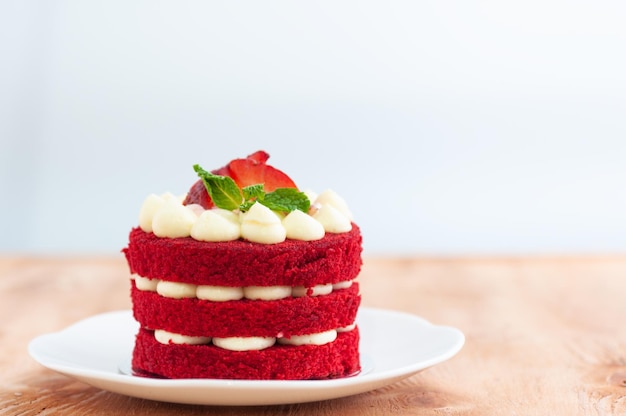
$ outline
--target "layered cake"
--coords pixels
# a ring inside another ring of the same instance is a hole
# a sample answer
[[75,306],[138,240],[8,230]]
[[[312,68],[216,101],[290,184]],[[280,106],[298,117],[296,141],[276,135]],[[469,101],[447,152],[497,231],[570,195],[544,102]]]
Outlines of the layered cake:
[[124,252],[130,268],[133,315],[140,325],[133,352],[132,364],[135,372],[164,378],[275,379],[322,379],[348,376],[359,372],[359,331],[355,321],[360,302],[359,285],[355,280],[361,268],[361,235],[344,200],[331,189],[320,193],[301,192],[285,173],[267,164],[268,154],[261,150],[245,158],[235,159],[222,168],[209,172],[197,165],[193,167],[199,178],[184,197],[168,194],[148,196],[140,210],[138,227],[132,229]]

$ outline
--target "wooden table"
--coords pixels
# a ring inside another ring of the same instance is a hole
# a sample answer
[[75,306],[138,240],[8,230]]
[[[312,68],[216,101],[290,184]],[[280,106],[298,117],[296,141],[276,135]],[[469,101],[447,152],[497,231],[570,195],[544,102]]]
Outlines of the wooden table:
[[328,414],[364,416],[394,414],[431,415],[625,415],[626,411],[626,256],[582,258],[486,258],[473,259],[367,258],[360,278],[364,305],[411,312],[438,324],[455,326],[466,334],[466,344],[457,356],[394,385],[352,397],[313,403],[260,407],[207,407],[154,402],[102,391],[44,368],[30,358],[27,352],[27,343],[37,335],[58,330],[80,319],[106,311],[130,308],[128,293],[128,271],[122,258],[22,258],[4,256],[0,261],[0,415],[123,414],[127,415],[216,414],[232,415],[265,414],[315,415]]

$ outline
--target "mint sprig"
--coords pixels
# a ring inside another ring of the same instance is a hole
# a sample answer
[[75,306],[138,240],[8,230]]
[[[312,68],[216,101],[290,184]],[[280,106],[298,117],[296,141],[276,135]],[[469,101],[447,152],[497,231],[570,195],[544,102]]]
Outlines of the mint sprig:
[[212,174],[211,172],[206,171],[196,164],[193,167],[197,174],[203,181],[211,199],[215,205],[221,208],[232,210],[238,209],[243,201],[242,192],[233,180],[229,177]]
[[293,188],[278,188],[272,192],[266,194],[260,202],[272,210],[290,212],[296,210],[300,210],[306,213],[310,207],[310,202],[307,196],[303,193]]
[[193,167],[198,176],[202,179],[209,195],[216,206],[223,209],[234,210],[247,211],[254,203],[258,202],[275,211],[288,212],[296,210],[300,210],[306,213],[310,207],[310,202],[307,196],[303,193],[294,188],[279,188],[271,192],[265,193],[263,184],[257,184],[245,187],[241,190],[231,177],[216,175],[205,170],[196,163]]

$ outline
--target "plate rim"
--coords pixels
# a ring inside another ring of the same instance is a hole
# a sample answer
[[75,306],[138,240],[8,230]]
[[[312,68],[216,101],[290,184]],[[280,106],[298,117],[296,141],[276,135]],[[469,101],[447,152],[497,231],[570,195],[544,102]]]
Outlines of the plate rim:
[[[125,374],[116,367],[117,371],[88,368],[62,362],[41,352],[40,346],[53,337],[62,337],[64,332],[70,332],[78,327],[88,325],[89,321],[101,319],[132,319],[132,310],[128,309],[109,311],[83,318],[57,331],[42,334],[32,339],[28,345],[28,351],[32,358],[44,367],[103,389],[130,396],[154,400],[161,400],[150,393],[150,396],[124,393],[121,389],[110,389],[110,383],[118,386],[164,390],[194,389],[207,390],[219,390],[224,389],[270,391],[278,390],[289,392],[305,389],[313,394],[310,400],[290,401],[288,397],[283,400],[252,400],[242,403],[230,403],[230,400],[172,400],[171,397],[163,401],[192,404],[217,405],[263,405],[297,403],[338,398],[373,390],[411,376],[421,371],[452,358],[461,350],[465,343],[465,335],[458,329],[451,326],[434,324],[420,316],[403,311],[371,307],[360,307],[357,317],[357,321],[374,317],[386,319],[409,319],[417,326],[441,329],[453,335],[454,342],[447,346],[445,353],[439,353],[432,357],[404,366],[377,372],[375,369],[364,374],[329,380],[257,380],[191,379],[153,379]],[[344,393],[339,393],[338,388],[347,389]],[[321,394],[328,391],[327,395]]]

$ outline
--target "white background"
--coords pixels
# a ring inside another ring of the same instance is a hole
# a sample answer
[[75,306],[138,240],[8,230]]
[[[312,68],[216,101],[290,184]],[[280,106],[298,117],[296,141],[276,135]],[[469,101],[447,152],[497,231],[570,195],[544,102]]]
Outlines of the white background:
[[145,196],[153,192],[184,193],[195,180],[192,164],[199,163],[209,170],[263,148],[271,154],[270,163],[289,173],[299,186],[320,191],[331,187],[347,200],[364,234],[366,253],[435,255],[607,253],[624,252],[626,236],[626,7],[622,1],[206,1],[4,1],[0,3],[0,252],[46,254],[119,253]]

